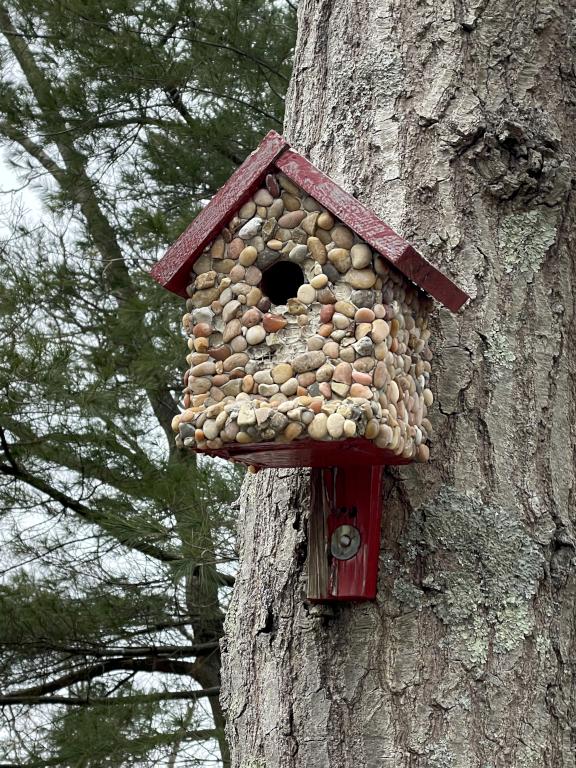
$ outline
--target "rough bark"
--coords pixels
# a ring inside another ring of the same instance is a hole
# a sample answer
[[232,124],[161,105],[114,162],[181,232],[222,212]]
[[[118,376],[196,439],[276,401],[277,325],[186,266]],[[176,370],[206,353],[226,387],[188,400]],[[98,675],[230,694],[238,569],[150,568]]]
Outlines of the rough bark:
[[576,112],[574,9],[569,0],[460,0],[302,0],[295,68],[288,101],[286,134],[295,147],[367,204],[475,297],[457,317],[438,309],[434,320],[436,405],[432,408],[435,431],[431,463],[386,472],[378,601],[337,607],[331,618],[310,612],[304,603],[308,487],[306,471],[266,471],[247,478],[240,526],[242,562],[227,623],[223,680],[233,765],[244,768],[377,766],[395,768],[573,768],[575,764],[575,580],[574,567],[575,330],[574,201],[571,185],[575,170]]

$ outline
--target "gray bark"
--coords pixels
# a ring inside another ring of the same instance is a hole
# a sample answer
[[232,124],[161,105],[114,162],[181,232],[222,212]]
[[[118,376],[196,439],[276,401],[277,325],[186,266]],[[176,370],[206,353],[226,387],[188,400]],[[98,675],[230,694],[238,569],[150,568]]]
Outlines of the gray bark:
[[386,472],[378,600],[371,604],[337,606],[331,619],[310,612],[304,604],[308,488],[306,471],[264,471],[246,480],[240,525],[242,562],[227,623],[223,679],[233,766],[248,768],[381,768],[574,768],[576,760],[574,465],[575,433],[575,267],[573,261],[575,204],[571,191],[576,151],[575,15],[570,0],[460,0],[300,0],[300,35],[287,109],[286,135],[296,148],[367,204],[475,297],[457,317],[437,308],[434,323],[435,434],[430,463]]

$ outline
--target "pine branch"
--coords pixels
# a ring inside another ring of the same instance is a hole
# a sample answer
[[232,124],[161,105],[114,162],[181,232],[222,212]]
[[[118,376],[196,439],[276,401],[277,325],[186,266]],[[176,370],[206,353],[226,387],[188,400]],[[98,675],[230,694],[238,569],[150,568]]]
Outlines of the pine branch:
[[125,659],[113,658],[81,669],[77,669],[51,681],[40,685],[16,691],[7,695],[7,697],[27,698],[32,697],[42,697],[48,694],[54,693],[77,683],[89,681],[113,671],[127,670],[133,672],[145,672],[184,675],[192,677],[198,672],[198,665],[194,663],[175,660],[154,658],[150,659]]
[[121,697],[93,697],[79,698],[60,696],[45,697],[41,696],[24,697],[5,695],[0,697],[0,706],[5,706],[18,704],[27,705],[47,705],[86,706],[114,706],[120,704],[132,704],[176,700],[195,700],[208,697],[217,697],[220,692],[220,687],[212,687],[200,690],[182,691],[170,691],[152,694],[146,694]]
[[136,542],[131,539],[123,539],[114,528],[113,522],[104,514],[94,510],[66,494],[42,479],[30,473],[20,464],[15,461],[11,453],[5,437],[4,431],[0,427],[0,437],[3,450],[9,464],[0,464],[0,474],[17,479],[34,488],[78,515],[86,522],[97,525],[124,545],[163,562],[178,562],[182,560],[178,555],[167,552],[152,544],[142,541]]
[[110,656],[124,658],[130,658],[143,656],[155,658],[162,657],[176,657],[203,656],[208,655],[219,648],[218,642],[209,642],[190,645],[184,645],[144,646],[128,648],[115,648],[59,646],[53,649],[71,654],[100,657],[106,657]]

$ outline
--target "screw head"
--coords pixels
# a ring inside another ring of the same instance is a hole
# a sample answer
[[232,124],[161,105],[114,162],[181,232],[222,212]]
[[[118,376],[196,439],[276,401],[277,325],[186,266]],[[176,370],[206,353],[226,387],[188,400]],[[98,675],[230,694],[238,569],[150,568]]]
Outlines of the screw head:
[[358,553],[361,543],[360,531],[355,527],[351,525],[341,525],[334,530],[331,539],[331,553],[334,558],[341,560],[348,560],[354,557]]

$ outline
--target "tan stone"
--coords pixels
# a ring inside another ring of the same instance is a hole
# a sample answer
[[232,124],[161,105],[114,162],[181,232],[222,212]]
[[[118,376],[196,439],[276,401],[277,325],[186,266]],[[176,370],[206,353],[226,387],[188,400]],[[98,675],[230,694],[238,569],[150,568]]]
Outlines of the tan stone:
[[352,268],[347,271],[344,278],[349,285],[356,289],[368,289],[375,285],[376,279],[376,275],[371,269],[365,269],[361,270]]
[[317,224],[321,229],[326,230],[331,230],[334,226],[334,219],[332,215],[327,211],[322,211],[318,218]]
[[321,241],[318,237],[309,237],[307,241],[307,247],[313,259],[321,265],[325,265],[327,258],[327,253],[325,245]]
[[336,246],[349,250],[352,248],[354,241],[354,237],[352,231],[343,225],[339,224],[334,227],[330,232],[332,240]]
[[282,363],[284,364],[279,364],[272,368],[271,374],[274,383],[279,385],[283,384],[293,377],[294,372],[292,366],[287,363]]

